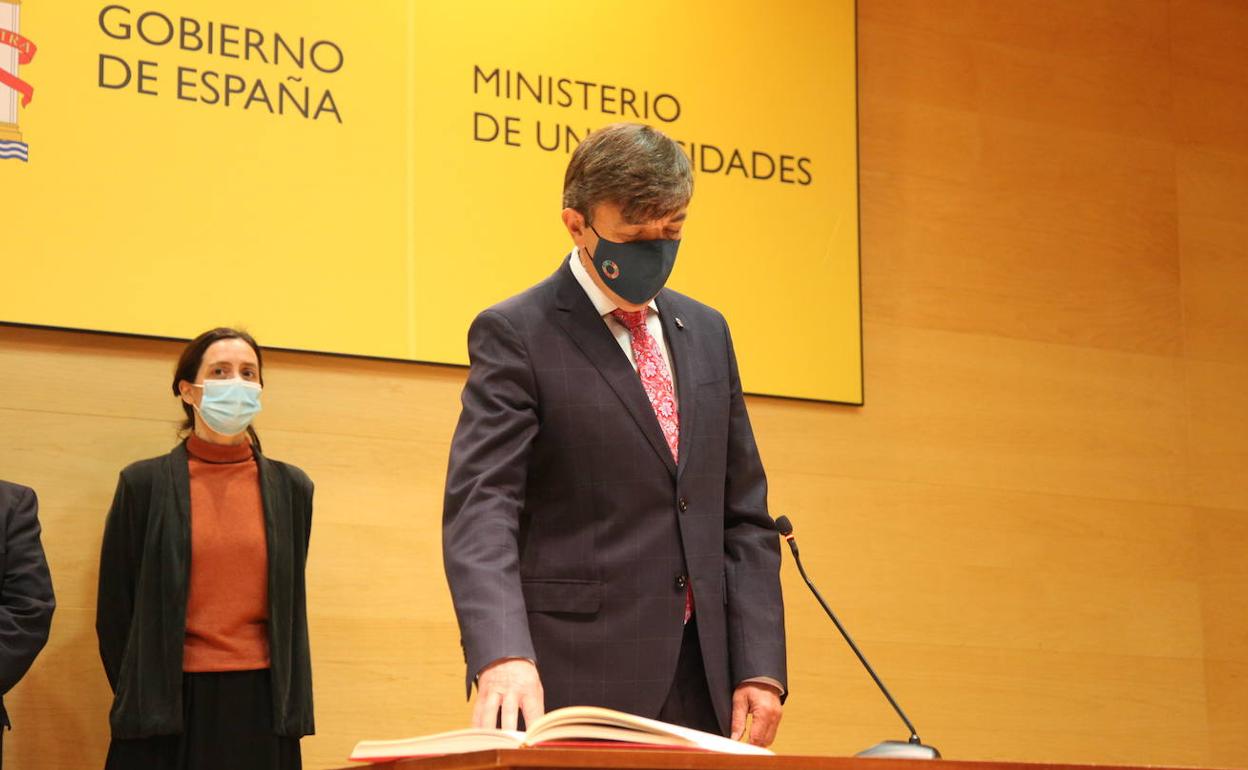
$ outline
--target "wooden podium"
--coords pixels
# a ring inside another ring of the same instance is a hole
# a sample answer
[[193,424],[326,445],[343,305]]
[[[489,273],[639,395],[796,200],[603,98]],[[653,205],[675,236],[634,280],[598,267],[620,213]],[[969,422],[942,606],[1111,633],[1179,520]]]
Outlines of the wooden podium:
[[371,764],[352,763],[341,770],[517,770],[573,770],[605,768],[612,770],[922,770],[930,765],[932,770],[1145,770],[1120,766],[939,760],[869,759],[846,757],[799,756],[746,756],[693,751],[557,748],[527,748],[476,752]]

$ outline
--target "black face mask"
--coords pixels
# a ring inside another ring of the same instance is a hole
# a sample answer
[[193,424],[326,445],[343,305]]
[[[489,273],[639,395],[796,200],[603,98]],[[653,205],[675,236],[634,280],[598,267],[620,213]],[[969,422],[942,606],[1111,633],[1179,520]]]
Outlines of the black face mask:
[[626,301],[636,305],[646,304],[660,292],[672,272],[680,240],[661,239],[620,243],[604,239],[591,225],[591,229],[599,237],[599,244],[590,257],[598,273],[607,287]]

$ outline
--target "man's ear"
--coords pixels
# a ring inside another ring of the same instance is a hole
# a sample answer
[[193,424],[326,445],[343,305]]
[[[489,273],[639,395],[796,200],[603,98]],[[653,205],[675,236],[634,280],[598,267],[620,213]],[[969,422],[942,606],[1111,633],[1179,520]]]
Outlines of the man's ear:
[[586,227],[584,216],[578,211],[572,208],[566,208],[562,210],[561,217],[564,224],[573,239],[578,241],[584,238]]

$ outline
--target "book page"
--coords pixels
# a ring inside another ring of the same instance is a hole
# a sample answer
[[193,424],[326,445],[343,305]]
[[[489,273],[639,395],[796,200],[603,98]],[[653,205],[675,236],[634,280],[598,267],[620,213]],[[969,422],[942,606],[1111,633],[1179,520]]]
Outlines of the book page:
[[616,740],[667,745],[688,746],[727,753],[767,755],[774,753],[767,749],[736,741],[717,735],[599,707],[579,706],[555,710],[535,721],[528,733],[526,745],[533,745],[547,740],[598,737],[591,734],[595,726],[603,726],[611,731],[609,739]]

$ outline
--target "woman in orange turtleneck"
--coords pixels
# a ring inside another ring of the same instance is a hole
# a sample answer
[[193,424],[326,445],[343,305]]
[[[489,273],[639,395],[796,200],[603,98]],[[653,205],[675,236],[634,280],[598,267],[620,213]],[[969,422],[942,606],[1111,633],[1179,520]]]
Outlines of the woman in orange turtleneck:
[[307,631],[304,572],[311,521],[312,483],[299,468],[264,457],[251,421],[259,410],[262,386],[261,349],[248,334],[234,329],[214,329],[189,342],[177,365],[172,386],[186,413],[187,439],[167,455],[132,464],[123,471],[105,529],[100,571],[97,623],[101,655],[115,697],[110,717],[113,738],[106,765],[107,770],[284,770],[301,767],[299,738],[313,732],[310,660]]

